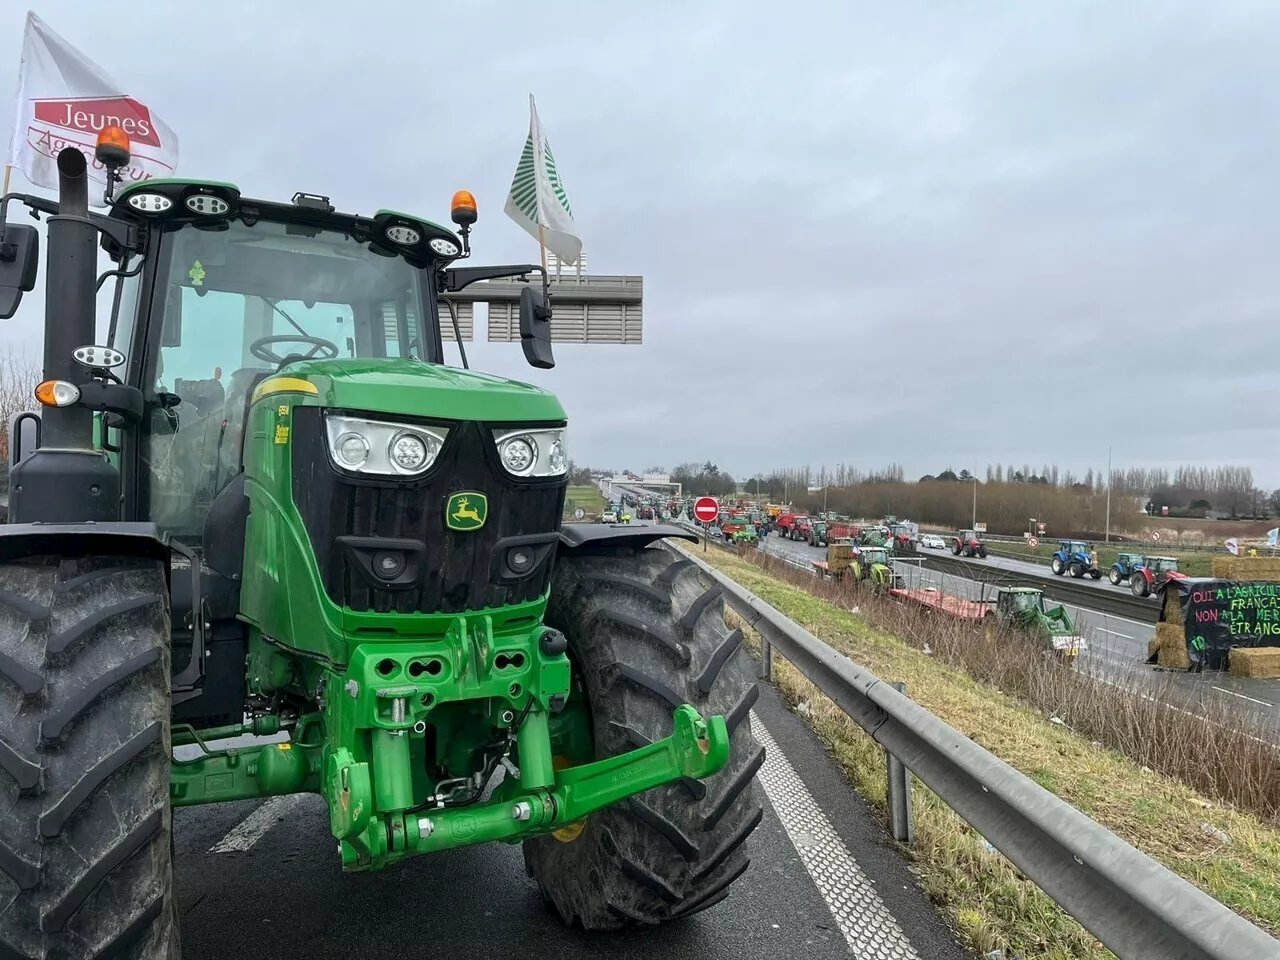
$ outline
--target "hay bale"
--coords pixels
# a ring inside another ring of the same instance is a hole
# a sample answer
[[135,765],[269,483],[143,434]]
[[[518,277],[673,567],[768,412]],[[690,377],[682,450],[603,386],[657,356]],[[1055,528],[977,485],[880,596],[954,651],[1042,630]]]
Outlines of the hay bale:
[[1156,624],[1156,640],[1158,644],[1158,664],[1163,667],[1185,670],[1190,667],[1191,663],[1187,649],[1185,631],[1182,623],[1162,622]]
[[1148,645],[1148,659],[1149,659],[1157,655],[1162,645],[1162,640],[1161,635],[1158,633],[1150,639]]
[[1259,678],[1280,678],[1280,647],[1236,647],[1229,652],[1229,672],[1237,676]]
[[1175,586],[1171,584],[1165,590],[1164,601],[1160,620],[1168,622],[1181,624],[1183,620],[1182,601],[1182,592]]
[[1225,555],[1212,557],[1212,575],[1217,579],[1246,582],[1280,582],[1280,557],[1254,557]]

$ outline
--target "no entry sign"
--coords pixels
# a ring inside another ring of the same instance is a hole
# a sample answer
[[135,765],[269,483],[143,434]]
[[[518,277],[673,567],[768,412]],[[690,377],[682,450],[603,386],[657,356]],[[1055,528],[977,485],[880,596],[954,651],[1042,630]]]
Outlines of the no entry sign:
[[718,517],[719,511],[718,502],[714,497],[704,496],[699,498],[695,501],[694,508],[694,515],[695,519],[701,522],[708,523],[715,521]]

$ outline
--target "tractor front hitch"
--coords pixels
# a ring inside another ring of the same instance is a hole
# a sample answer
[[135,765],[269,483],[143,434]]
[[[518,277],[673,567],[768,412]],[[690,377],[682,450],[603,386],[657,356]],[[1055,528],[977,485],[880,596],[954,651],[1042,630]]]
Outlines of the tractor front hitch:
[[569,825],[604,807],[644,791],[684,777],[703,779],[720,771],[729,760],[729,733],[723,715],[704,719],[688,704],[676,708],[672,736],[620,755],[554,772],[554,783],[545,789],[529,791],[510,778],[495,790],[495,798],[481,805],[451,809],[446,807],[396,814],[370,823],[367,829],[339,843],[345,870],[377,869],[405,856],[492,841],[516,842]]

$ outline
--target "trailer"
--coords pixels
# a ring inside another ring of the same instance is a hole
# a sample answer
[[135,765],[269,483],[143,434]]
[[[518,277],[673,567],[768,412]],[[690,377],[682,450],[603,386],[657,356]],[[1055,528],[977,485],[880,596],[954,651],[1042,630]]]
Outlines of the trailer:
[[931,588],[890,588],[889,595],[902,600],[932,609],[950,616],[962,619],[981,620],[990,608],[988,604],[977,601],[968,600]]

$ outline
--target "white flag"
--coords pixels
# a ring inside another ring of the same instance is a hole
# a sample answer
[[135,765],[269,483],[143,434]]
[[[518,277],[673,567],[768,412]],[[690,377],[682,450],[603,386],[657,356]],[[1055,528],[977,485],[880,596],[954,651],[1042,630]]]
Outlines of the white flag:
[[1276,548],[1280,540],[1280,528],[1274,528],[1267,533],[1267,546],[1270,548]]
[[1239,544],[1237,538],[1230,538],[1225,542],[1226,550],[1233,555],[1239,555]]
[[571,207],[557,168],[551,149],[541,128],[533,96],[530,95],[530,129],[505,207],[505,213],[536,239],[540,239],[559,260],[568,265],[575,265],[581,252],[582,244],[573,219]]
[[[15,128],[11,138],[8,162],[35,185],[54,189],[58,187],[57,155],[65,147],[77,147],[87,156],[90,178],[105,187],[106,169],[93,159],[98,135],[105,126],[117,126],[125,132],[131,142],[131,161],[121,172],[124,184],[174,174],[178,157],[178,142],[174,133],[148,107],[126,94],[104,71],[65,41],[33,13],[28,12],[20,65]],[[102,190],[90,189],[90,205],[103,206]]]

